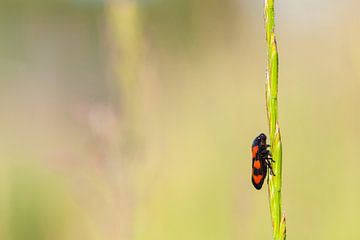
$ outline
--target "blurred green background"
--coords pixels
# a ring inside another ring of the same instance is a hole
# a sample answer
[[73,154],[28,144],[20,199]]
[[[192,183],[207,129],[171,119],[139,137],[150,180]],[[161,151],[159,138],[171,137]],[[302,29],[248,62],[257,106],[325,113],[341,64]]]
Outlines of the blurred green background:
[[[0,0],[0,240],[196,240],[271,239],[271,227],[266,186],[259,192],[251,185],[251,142],[259,132],[267,132],[265,100],[265,78],[266,56],[262,1],[244,0],[150,0],[134,1],[68,0]],[[287,218],[288,239],[360,239],[359,217],[360,205],[359,169],[360,101],[360,28],[359,1],[313,1],[277,0],[276,5],[276,28],[280,58],[279,91],[279,117],[283,140],[283,205]]]

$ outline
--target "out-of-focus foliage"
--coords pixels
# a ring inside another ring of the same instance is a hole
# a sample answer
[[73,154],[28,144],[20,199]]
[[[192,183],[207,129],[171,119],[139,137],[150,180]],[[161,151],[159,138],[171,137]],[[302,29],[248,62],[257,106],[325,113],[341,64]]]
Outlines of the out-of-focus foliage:
[[[44,1],[3,0],[0,6],[0,239],[12,240],[129,239],[144,240],[157,239],[267,239],[271,234],[267,192],[254,190],[250,182],[251,165],[250,145],[254,136],[267,130],[264,92],[266,55],[262,2],[249,0],[235,1],[182,1],[178,0],[108,1]],[[358,1],[295,1],[277,1],[277,32],[280,56],[279,95],[279,118],[281,122],[283,146],[283,202],[288,220],[287,225],[291,239],[360,239],[358,221],[360,191],[356,186],[359,163],[357,156],[360,114],[356,110],[360,101],[360,69]]]

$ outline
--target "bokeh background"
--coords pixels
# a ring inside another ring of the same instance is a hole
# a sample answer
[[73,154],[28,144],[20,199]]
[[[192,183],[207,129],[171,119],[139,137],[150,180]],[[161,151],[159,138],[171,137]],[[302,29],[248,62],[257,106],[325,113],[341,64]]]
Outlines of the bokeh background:
[[[264,86],[266,61],[262,1],[246,0],[141,0],[137,1],[65,0],[0,0],[0,239],[12,240],[241,240],[271,239],[271,224],[266,186],[259,192],[251,185],[251,142],[256,135],[267,130]],[[288,239],[360,239],[359,137],[360,133],[360,28],[359,1],[309,0],[277,0],[276,5],[276,28],[280,58],[279,89],[279,117],[283,140],[283,205],[287,218]]]

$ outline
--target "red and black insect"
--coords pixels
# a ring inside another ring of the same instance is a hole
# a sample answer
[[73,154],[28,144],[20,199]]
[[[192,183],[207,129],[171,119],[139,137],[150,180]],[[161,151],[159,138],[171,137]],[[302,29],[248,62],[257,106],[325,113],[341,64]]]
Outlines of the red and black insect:
[[252,182],[255,188],[259,190],[261,189],[264,181],[267,175],[267,170],[269,167],[270,173],[271,175],[275,176],[275,175],[272,168],[272,162],[274,162],[268,149],[269,145],[265,142],[267,138],[265,134],[262,133],[254,139],[252,146]]

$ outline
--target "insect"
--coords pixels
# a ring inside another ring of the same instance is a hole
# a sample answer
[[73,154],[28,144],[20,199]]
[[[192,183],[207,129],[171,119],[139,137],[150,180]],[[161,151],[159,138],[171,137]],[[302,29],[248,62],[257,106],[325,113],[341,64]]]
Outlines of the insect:
[[272,168],[272,162],[274,162],[271,155],[269,150],[267,148],[271,146],[266,143],[267,138],[265,134],[262,133],[254,139],[252,146],[252,182],[254,186],[257,190],[260,190],[267,175],[267,171],[268,167],[271,175],[275,176],[275,175]]

